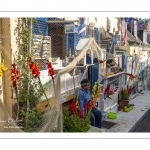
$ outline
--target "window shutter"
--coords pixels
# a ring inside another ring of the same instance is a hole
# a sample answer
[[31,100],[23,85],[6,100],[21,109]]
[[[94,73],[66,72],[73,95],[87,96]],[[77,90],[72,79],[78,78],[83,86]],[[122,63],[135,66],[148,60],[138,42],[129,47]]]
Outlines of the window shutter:
[[48,33],[48,27],[46,21],[47,23],[47,18],[36,18],[36,20],[34,24],[33,30],[33,34],[42,35],[46,35],[47,37]]

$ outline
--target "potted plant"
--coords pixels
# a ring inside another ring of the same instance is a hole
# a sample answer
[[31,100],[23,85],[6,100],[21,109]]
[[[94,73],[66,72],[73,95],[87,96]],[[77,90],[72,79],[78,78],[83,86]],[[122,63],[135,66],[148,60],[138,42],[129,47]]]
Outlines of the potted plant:
[[75,101],[74,99],[70,105],[69,109],[65,109],[64,107],[63,112],[63,132],[88,132],[90,129],[90,113],[94,104],[92,100],[89,100],[85,106],[84,105],[85,109],[84,116],[83,114],[81,109],[80,109],[76,100]]
[[130,96],[135,87],[134,86],[130,86],[129,88],[129,86],[125,86],[125,87],[121,89],[120,94],[121,98],[119,100],[119,107],[122,109],[129,104]]

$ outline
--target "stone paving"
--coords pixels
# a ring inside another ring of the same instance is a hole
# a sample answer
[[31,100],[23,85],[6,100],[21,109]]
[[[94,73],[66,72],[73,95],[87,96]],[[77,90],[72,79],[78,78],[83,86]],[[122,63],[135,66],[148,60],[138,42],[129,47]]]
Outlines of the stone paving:
[[[116,123],[117,123],[117,124],[113,126],[113,127],[109,129],[105,129],[105,132],[132,132],[141,120],[146,114],[147,113],[149,108],[150,108],[150,92],[149,90],[147,91],[143,91],[140,93],[136,95],[134,99],[130,100],[130,104],[134,104],[135,105],[133,109],[129,112],[118,111],[118,113],[117,118],[113,120],[114,119],[106,119],[106,121],[110,121]],[[142,93],[144,94],[141,94]]]

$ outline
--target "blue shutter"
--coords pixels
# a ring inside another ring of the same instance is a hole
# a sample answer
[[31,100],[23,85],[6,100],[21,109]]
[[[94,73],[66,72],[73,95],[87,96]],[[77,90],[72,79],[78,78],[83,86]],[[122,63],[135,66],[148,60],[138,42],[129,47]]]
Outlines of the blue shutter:
[[126,56],[124,55],[122,55],[122,68],[125,69],[126,69]]
[[[79,41],[82,37],[81,34],[79,34],[75,32],[74,35],[74,49],[75,49]],[[75,24],[75,28],[78,28],[80,26],[76,25]]]
[[[68,33],[70,34],[66,34],[66,47],[68,51],[71,47],[71,50],[74,50],[76,46],[75,43],[75,37],[76,39],[75,34],[77,33]],[[73,23],[65,23],[68,24],[75,24]]]
[[33,27],[33,34],[41,35],[45,35],[48,36],[48,31],[47,18],[36,18],[36,20]]
[[95,39],[98,45],[100,43],[99,40],[99,33],[98,28],[94,27],[95,35]]
[[74,33],[70,33],[66,35],[66,36],[68,40],[66,41],[68,41],[67,44],[68,42],[67,49],[71,49],[69,48],[74,49]]

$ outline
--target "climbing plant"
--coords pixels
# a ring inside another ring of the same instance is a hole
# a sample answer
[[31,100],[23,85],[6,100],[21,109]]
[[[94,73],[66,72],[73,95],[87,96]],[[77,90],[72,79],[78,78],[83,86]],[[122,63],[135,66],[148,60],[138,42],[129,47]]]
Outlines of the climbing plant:
[[16,118],[18,124],[24,131],[29,132],[34,132],[38,130],[38,126],[40,123],[41,118],[43,113],[39,113],[36,107],[36,105],[39,100],[43,94],[43,89],[40,82],[40,78],[39,77],[40,73],[36,64],[34,64],[34,60],[32,60],[32,53],[31,48],[33,45],[33,40],[32,42],[33,37],[32,32],[32,27],[34,23],[36,20],[33,18],[18,18],[16,27],[14,33],[15,34],[18,48],[14,56],[14,61],[12,65],[12,81],[13,87],[16,97],[17,102],[16,105],[16,115],[15,120]]

